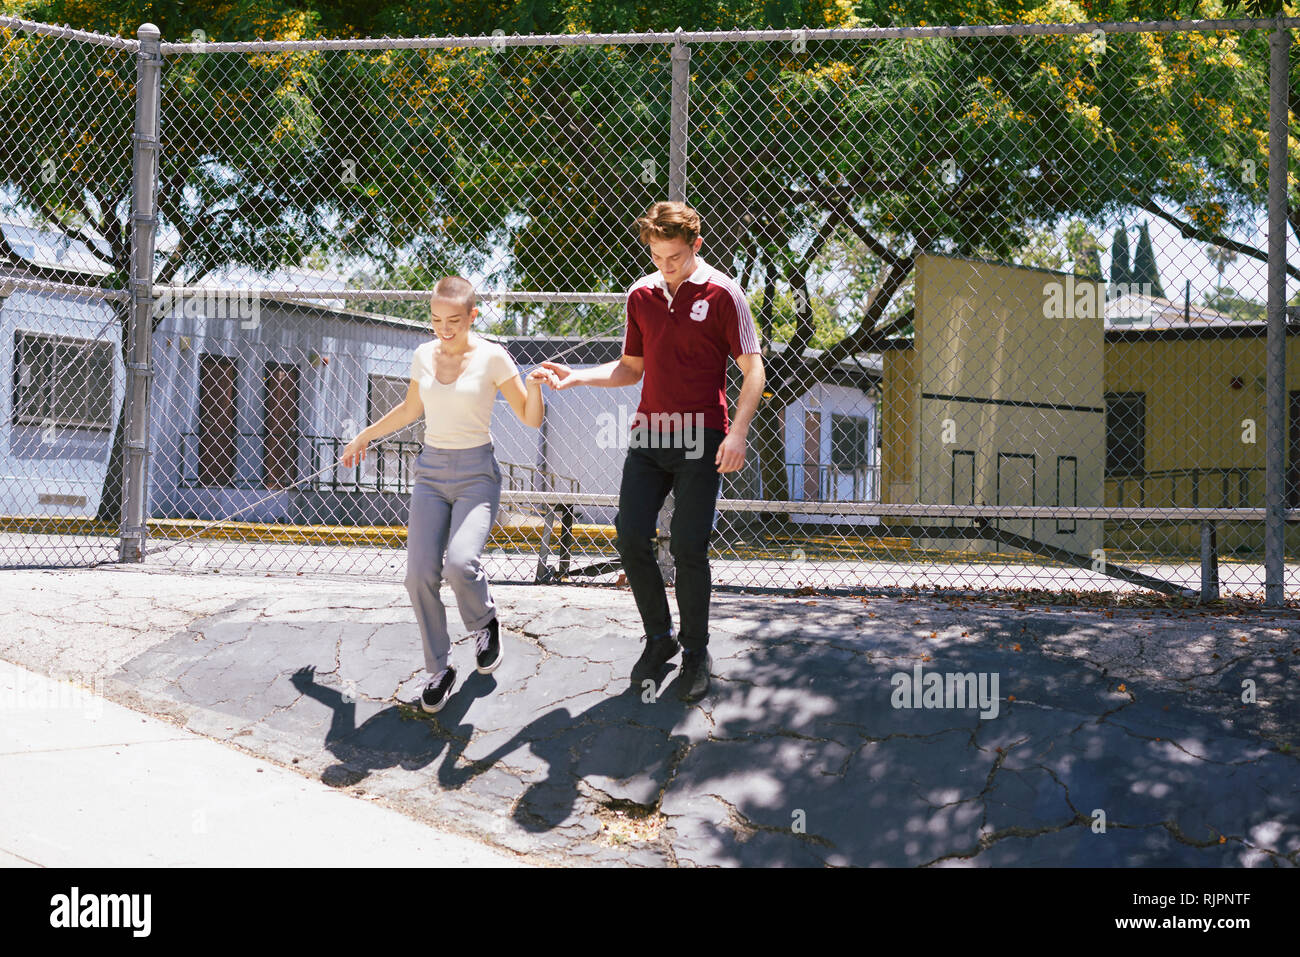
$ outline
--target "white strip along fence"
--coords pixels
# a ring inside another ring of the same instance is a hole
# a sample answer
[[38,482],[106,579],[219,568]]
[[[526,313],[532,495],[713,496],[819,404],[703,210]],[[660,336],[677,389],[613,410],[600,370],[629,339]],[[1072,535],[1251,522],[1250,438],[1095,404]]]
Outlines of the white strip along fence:
[[[165,42],[148,23],[130,40],[0,16],[0,157],[0,322],[4,338],[3,564],[12,567],[152,561],[194,567],[402,577],[411,466],[422,442],[419,422],[373,443],[363,466],[343,468],[341,447],[404,398],[412,350],[429,336],[427,292],[441,274],[466,274],[480,289],[479,331],[507,346],[523,369],[548,358],[586,367],[619,357],[625,289],[654,269],[631,224],[656,199],[685,199],[703,215],[703,258],[739,281],[758,328],[769,386],[749,432],[746,468],[725,477],[713,541],[714,583],[751,588],[1132,590],[1281,603],[1300,592],[1294,556],[1300,548],[1300,375],[1288,354],[1300,331],[1288,304],[1294,230],[1286,179],[1291,19],[259,42]],[[524,428],[500,401],[492,430],[503,472],[503,509],[486,557],[494,580],[613,581],[619,570],[611,527],[636,388],[550,391],[543,429]],[[671,499],[659,524],[667,556]]]

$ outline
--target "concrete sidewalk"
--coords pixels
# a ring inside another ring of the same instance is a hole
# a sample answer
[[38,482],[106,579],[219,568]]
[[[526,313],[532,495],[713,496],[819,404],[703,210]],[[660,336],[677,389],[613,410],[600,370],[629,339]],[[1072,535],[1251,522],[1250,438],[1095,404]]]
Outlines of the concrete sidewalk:
[[[496,586],[506,661],[491,677],[474,674],[471,648],[459,642],[452,652],[462,680],[444,712],[425,718],[402,706],[420,691],[419,637],[403,586],[389,582],[159,572],[143,565],[88,570],[7,572],[0,615],[0,658],[103,686],[109,698],[274,762],[318,784],[383,802],[414,818],[546,862],[644,865],[1083,866],[1292,866],[1300,860],[1300,618],[1295,611],[1239,611],[1178,606],[1113,609],[1047,606],[979,598],[714,595],[714,689],[697,705],[679,703],[671,666],[647,686],[628,677],[640,648],[635,606],[626,588]],[[935,695],[900,696],[912,680],[966,674],[993,699],[982,704]]]
[[0,661],[0,867],[94,867],[179,866],[241,867],[434,866],[520,866],[521,859],[457,835],[440,832],[393,810],[341,794],[330,787],[175,726],[105,700],[91,690]]

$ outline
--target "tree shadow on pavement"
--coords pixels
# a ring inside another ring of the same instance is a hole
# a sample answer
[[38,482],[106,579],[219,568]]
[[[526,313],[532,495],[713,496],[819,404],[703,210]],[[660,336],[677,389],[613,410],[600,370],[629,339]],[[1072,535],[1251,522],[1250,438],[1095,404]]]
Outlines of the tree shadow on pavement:
[[[1065,636],[1085,644],[1105,637],[1108,623],[1091,616],[949,610],[917,603],[874,616],[843,602],[818,602],[792,613],[788,603],[730,604],[731,634],[716,643],[714,693],[702,703],[711,727],[679,764],[660,808],[670,818],[676,859],[681,863],[891,866],[1234,866],[1273,863],[1300,850],[1300,828],[1288,807],[1300,794],[1300,765],[1250,731],[1258,712],[1232,703],[1242,677],[1228,668],[1214,680],[1223,697],[1195,696],[1143,675],[1146,665],[1119,676],[1054,650]],[[999,705],[992,713],[946,701],[896,706],[893,691],[920,672],[997,676]],[[1249,668],[1261,688],[1270,677],[1258,659]],[[1138,619],[1132,624],[1146,632],[1155,625]],[[1093,827],[1104,811],[1106,830]]]

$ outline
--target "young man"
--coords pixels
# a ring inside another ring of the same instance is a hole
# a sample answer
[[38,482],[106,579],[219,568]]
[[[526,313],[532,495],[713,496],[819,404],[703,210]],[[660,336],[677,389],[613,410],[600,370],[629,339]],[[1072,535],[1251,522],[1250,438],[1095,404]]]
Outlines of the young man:
[[[702,243],[699,214],[681,202],[659,202],[636,222],[657,270],[629,288],[623,356],[615,362],[579,372],[549,361],[542,365],[556,374],[555,389],[584,385],[619,387],[644,382],[623,471],[616,525],[618,549],[645,628],[645,647],[633,675],[651,673],[683,650],[680,698],[694,702],[708,693],[712,660],[707,650],[711,579],[707,555],[722,474],[739,470],[745,463],[747,432],[764,388],[764,373],[753,321],[742,289],[729,276],[696,258]],[[664,583],[653,548],[657,516],[670,490],[675,494],[669,544],[675,567],[681,641],[675,638]],[[727,356],[735,359],[744,376],[734,421],[729,422],[726,399]]]

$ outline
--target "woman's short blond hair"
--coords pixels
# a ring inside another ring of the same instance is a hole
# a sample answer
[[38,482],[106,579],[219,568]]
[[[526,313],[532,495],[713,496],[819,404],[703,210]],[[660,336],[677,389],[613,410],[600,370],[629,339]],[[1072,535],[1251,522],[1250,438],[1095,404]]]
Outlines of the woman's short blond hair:
[[433,288],[431,298],[431,306],[433,300],[443,300],[462,306],[466,316],[476,307],[476,297],[473,284],[460,276],[448,276],[438,281]]

